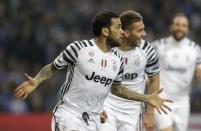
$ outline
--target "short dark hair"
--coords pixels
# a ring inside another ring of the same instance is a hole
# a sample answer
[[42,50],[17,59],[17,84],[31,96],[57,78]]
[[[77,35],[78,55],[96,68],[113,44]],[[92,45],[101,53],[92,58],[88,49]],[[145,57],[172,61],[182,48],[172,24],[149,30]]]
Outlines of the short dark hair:
[[122,25],[122,29],[125,30],[129,28],[129,26],[133,24],[133,22],[138,22],[142,20],[143,20],[143,19],[140,13],[132,10],[128,10],[126,11],[125,11],[120,14],[120,18]]
[[118,17],[120,16],[115,13],[111,11],[102,11],[98,13],[94,18],[92,22],[92,26],[93,34],[96,38],[97,37],[101,35],[101,32],[102,28],[106,27],[110,27],[111,25],[111,19],[114,18],[120,18]]

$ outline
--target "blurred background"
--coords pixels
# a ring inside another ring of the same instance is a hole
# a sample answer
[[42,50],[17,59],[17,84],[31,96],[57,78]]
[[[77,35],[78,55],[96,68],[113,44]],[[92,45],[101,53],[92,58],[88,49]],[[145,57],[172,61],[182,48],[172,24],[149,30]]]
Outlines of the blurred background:
[[[146,26],[147,40],[152,41],[158,38],[163,37],[168,35],[169,24],[172,16],[177,12],[184,12],[188,17],[190,21],[190,29],[189,37],[196,41],[197,43],[201,43],[201,0],[121,0],[115,1],[117,0],[0,0],[0,109],[1,115],[10,115],[14,114],[19,116],[25,113],[39,113],[51,112],[57,100],[57,93],[64,79],[65,71],[57,73],[55,77],[41,85],[35,92],[30,95],[28,99],[24,101],[13,98],[13,90],[25,79],[23,74],[26,72],[34,77],[43,66],[53,61],[56,56],[64,49],[67,44],[75,40],[88,39],[92,38],[91,21],[94,15],[98,12],[105,9],[114,11],[118,13],[128,9],[132,9],[140,12],[144,18],[144,22]],[[201,112],[201,86],[195,81],[192,82],[191,107],[192,116],[196,113],[194,116],[200,116]],[[201,125],[197,125],[201,128]]]

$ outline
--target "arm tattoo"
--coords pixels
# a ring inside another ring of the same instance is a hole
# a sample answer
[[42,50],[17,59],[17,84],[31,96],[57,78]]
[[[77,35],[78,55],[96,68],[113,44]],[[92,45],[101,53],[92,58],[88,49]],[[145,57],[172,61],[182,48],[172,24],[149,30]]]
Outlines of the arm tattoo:
[[146,95],[135,92],[122,85],[113,85],[111,89],[111,93],[115,95],[129,100],[133,100],[138,101],[147,102],[147,97]]
[[38,85],[39,84],[48,79],[52,76],[54,76],[52,75],[56,72],[56,68],[52,65],[54,64],[49,64],[47,65],[41,69],[39,73],[36,75],[34,79],[38,81]]

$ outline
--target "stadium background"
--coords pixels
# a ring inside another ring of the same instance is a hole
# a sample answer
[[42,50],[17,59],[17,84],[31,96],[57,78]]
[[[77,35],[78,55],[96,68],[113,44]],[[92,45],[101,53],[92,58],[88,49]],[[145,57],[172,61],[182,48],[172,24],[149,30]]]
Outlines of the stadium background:
[[[138,11],[143,15],[146,28],[147,35],[146,39],[150,41],[162,37],[167,36],[170,19],[175,12],[181,11],[187,14],[190,20],[191,25],[190,26],[191,30],[189,36],[190,38],[194,39],[197,43],[201,43],[201,0],[117,0],[119,1],[113,0],[1,0],[0,3],[0,131],[11,131],[12,126],[13,127],[12,131],[17,131],[17,128],[13,124],[17,125],[24,129],[19,131],[34,129],[35,130],[34,126],[46,126],[47,130],[49,130],[50,122],[50,113],[56,103],[58,90],[62,83],[65,74],[62,72],[57,73],[55,77],[41,85],[35,92],[30,95],[28,99],[24,101],[13,98],[13,91],[24,79],[23,73],[26,72],[32,76],[35,76],[41,67],[51,62],[66,45],[68,43],[78,39],[87,39],[92,37],[91,30],[91,19],[96,13],[104,9],[116,11],[118,13],[128,9],[133,9]],[[189,128],[192,131],[201,130],[201,108],[201,85],[200,85],[194,81],[191,100],[192,107],[191,108],[192,115]],[[30,122],[33,124],[20,124],[24,122]],[[25,125],[29,129],[25,129]],[[40,131],[39,127],[36,131]]]

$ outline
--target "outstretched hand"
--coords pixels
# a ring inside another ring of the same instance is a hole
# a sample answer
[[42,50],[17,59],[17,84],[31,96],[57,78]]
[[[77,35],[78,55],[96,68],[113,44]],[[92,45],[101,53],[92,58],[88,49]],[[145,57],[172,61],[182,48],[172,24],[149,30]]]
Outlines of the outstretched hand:
[[26,99],[29,94],[36,89],[37,85],[37,81],[26,73],[24,74],[27,80],[17,87],[14,91],[14,96],[17,98]]
[[170,102],[171,103],[174,101],[167,99],[166,99],[159,97],[159,94],[164,90],[162,89],[159,90],[149,95],[148,96],[148,104],[150,104],[152,106],[156,108],[156,109],[159,113],[160,115],[161,113],[161,111],[165,113],[166,114],[168,114],[166,110],[165,109],[165,108],[169,110],[170,111],[172,110],[164,103],[166,102]]

